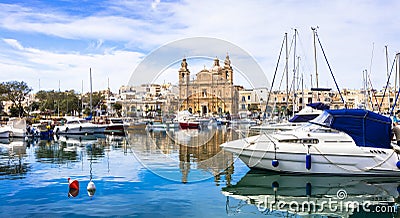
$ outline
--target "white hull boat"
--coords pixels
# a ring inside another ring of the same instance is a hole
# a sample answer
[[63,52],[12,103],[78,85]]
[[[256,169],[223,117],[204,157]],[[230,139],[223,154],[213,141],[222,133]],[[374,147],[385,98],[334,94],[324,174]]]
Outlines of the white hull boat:
[[0,138],[9,138],[10,136],[10,134],[11,130],[7,127],[0,127]]
[[7,123],[6,128],[9,128],[10,133],[10,137],[17,138],[24,138],[28,136],[27,129],[26,120],[22,118],[11,118]]
[[313,174],[367,175],[380,175],[385,176],[389,175],[400,176],[400,164],[399,157],[400,149],[395,143],[391,143],[391,119],[369,111],[355,109],[353,110],[328,110],[314,120],[309,124],[297,129],[290,131],[268,134],[266,133],[225,143],[220,146],[225,150],[232,152],[238,155],[241,160],[251,168],[290,173]]
[[73,117],[66,117],[66,123],[63,125],[54,127],[54,132],[57,134],[82,134],[84,135],[98,133],[104,133],[104,132],[107,127],[107,125],[100,125],[94,124],[89,122],[84,119]]

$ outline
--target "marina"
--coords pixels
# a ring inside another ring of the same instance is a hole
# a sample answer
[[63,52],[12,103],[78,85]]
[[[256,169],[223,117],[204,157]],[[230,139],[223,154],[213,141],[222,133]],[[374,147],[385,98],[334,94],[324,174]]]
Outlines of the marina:
[[[335,216],[366,214],[361,208],[362,202],[372,202],[373,206],[386,205],[386,213],[380,213],[380,217],[391,217],[397,213],[396,205],[399,197],[398,188],[400,184],[397,177],[371,177],[280,175],[266,171],[252,171],[235,155],[220,148],[220,144],[238,139],[243,137],[242,131],[250,126],[221,126],[216,128],[211,136],[209,131],[188,129],[172,131],[151,132],[143,130],[128,130],[125,136],[97,134],[93,135],[63,135],[50,140],[29,140],[3,139],[0,144],[0,200],[5,203],[0,205],[0,217],[45,216],[55,217],[126,216],[152,217],[156,216],[177,217],[186,216],[201,217],[211,213],[215,217],[303,216],[304,210],[309,214],[328,214]],[[320,202],[332,196],[337,200],[336,191],[346,189],[348,196],[347,201],[357,201],[360,208],[356,211],[355,206],[334,210],[327,208],[323,210],[307,210],[300,208],[296,211],[293,207],[270,205],[271,199],[278,199],[282,202],[296,202],[300,204],[307,199],[314,202]],[[71,189],[74,179],[80,184],[78,189]],[[96,190],[89,191],[89,184],[93,184]]]
[[16,0],[1,2],[0,43],[0,175],[0,218],[39,217],[218,217],[319,217],[323,218],[400,217],[400,53],[398,1],[234,1],[108,1]]

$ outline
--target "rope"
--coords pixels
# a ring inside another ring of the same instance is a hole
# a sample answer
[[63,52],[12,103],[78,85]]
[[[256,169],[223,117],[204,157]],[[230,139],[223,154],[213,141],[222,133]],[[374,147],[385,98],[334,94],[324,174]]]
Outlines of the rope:
[[325,53],[319,38],[317,32],[315,32],[316,38],[317,38],[323,54],[329,69],[335,84],[340,96],[343,103],[345,107],[346,109],[347,107],[347,106],[342,95],[338,85],[334,76],[331,68]]
[[390,155],[385,159],[378,164],[373,167],[369,168],[366,168],[367,170],[368,171],[380,166],[386,162],[392,155],[393,157],[393,155],[395,152],[395,150],[393,150],[391,154],[391,155]]
[[391,69],[390,73],[388,77],[387,81],[383,95],[380,105],[378,109],[379,109],[379,113],[380,111],[381,106],[382,108],[382,104],[384,100],[387,88],[389,84],[390,79],[393,69],[396,59],[397,58],[394,58]]
[[397,103],[398,98],[399,96],[400,88],[399,86],[399,91],[397,92],[396,97],[390,112],[390,115],[393,115],[393,112]]
[[349,172],[366,172],[371,170],[375,168],[380,166],[386,162],[395,152],[394,149],[392,152],[388,157],[376,165],[372,167],[358,170],[352,170],[342,167],[339,165],[329,160],[318,148],[314,146],[315,150],[317,150],[324,159],[325,159],[331,164],[339,168]]
[[285,40],[285,37],[284,39],[281,46],[280,52],[278,58],[277,64],[275,70],[272,82],[267,98],[266,104],[265,115],[267,111],[267,110],[270,97],[273,87],[273,86],[277,72],[281,56]]

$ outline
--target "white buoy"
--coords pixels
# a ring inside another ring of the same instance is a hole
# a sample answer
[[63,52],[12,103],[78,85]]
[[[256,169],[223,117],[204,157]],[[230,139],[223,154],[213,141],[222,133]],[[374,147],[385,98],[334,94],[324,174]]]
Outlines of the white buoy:
[[95,196],[94,195],[96,191],[96,187],[95,184],[91,181],[90,181],[87,186],[87,192],[89,197]]

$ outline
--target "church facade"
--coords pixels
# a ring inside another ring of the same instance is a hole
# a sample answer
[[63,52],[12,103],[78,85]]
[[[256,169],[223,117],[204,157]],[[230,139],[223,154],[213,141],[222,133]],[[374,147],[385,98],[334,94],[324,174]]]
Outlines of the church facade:
[[242,87],[233,85],[233,69],[228,55],[227,54],[223,66],[220,66],[220,62],[218,58],[214,58],[214,63],[211,69],[205,69],[205,68],[196,74],[195,78],[191,79],[190,72],[185,58],[183,58],[179,72],[179,96],[180,110],[187,110],[194,114],[199,114],[205,116],[213,115],[236,114],[238,113],[238,109],[239,91]]

